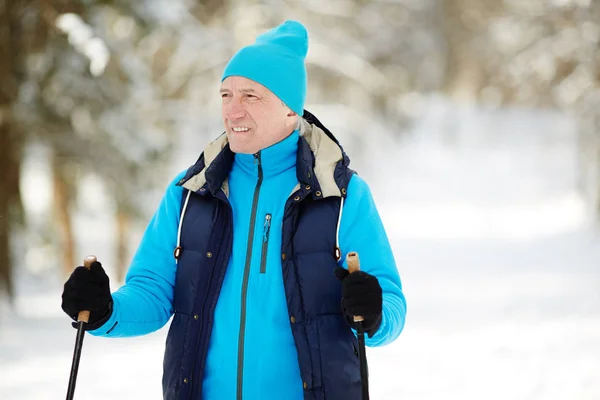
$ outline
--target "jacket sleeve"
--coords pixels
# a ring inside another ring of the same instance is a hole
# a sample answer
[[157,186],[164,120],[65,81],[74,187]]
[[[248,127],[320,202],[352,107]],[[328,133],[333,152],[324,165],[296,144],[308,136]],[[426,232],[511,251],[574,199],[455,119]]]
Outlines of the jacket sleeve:
[[179,222],[183,188],[175,185],[185,174],[181,172],[168,187],[161,201],[159,206],[147,227],[127,273],[125,284],[112,294],[114,304],[112,314],[108,321],[101,327],[88,333],[96,336],[115,337],[126,337],[143,335],[157,330],[164,326],[173,313],[172,304],[177,265],[173,255],[176,245]]
[[369,188],[365,181],[356,174],[350,180],[340,222],[339,239],[339,244],[342,254],[343,267],[348,268],[345,260],[347,253],[354,251],[359,254],[361,270],[377,277],[383,292],[383,305],[381,325],[375,334],[370,338],[365,334],[366,345],[372,347],[389,344],[399,336],[404,326],[406,313],[406,302],[402,289],[401,282],[389,241]]

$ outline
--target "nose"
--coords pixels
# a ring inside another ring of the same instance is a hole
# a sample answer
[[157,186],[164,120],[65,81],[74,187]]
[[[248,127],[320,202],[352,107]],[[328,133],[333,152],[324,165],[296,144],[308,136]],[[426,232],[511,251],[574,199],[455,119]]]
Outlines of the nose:
[[235,120],[240,119],[244,117],[246,113],[240,102],[233,98],[228,104],[223,104],[223,109],[225,117],[229,120]]

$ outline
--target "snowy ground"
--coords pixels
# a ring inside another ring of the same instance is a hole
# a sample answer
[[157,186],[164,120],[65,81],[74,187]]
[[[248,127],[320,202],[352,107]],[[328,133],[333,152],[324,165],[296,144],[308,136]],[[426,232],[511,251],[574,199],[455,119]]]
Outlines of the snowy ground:
[[[456,115],[451,144],[434,134],[442,129],[430,121],[448,121],[448,116],[426,118],[413,138],[395,146],[394,158],[379,158],[380,164],[390,167],[389,181],[378,178],[366,162],[354,164],[371,184],[394,247],[408,303],[407,326],[398,341],[388,347],[368,350],[371,375],[372,399],[551,400],[597,400],[600,394],[600,234],[585,222],[585,208],[574,191],[575,183],[572,131],[567,120],[550,116],[510,114],[491,115]],[[60,282],[37,282],[29,280],[21,282],[15,310],[0,320],[0,398],[4,400],[56,399],[65,397],[75,334],[60,309]],[[81,399],[161,399],[161,362],[166,329],[143,338],[111,340],[86,336],[76,395]],[[351,156],[359,151],[346,146]]]

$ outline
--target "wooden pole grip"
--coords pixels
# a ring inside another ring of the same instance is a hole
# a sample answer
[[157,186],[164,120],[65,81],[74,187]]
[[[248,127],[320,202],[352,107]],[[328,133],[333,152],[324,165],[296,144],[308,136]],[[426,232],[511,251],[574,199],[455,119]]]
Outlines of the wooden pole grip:
[[357,252],[349,252],[346,257],[347,264],[348,268],[348,271],[351,273],[356,272],[360,270],[360,264],[359,257]]
[[[357,252],[349,252],[346,257],[347,264],[349,273],[351,273],[356,272],[360,270],[360,262],[359,257]],[[365,319],[361,316],[354,316],[353,318],[354,322],[361,322]]]
[[[82,322],[87,323],[89,322],[90,312],[91,311],[84,310],[79,312],[77,319],[78,322]],[[90,255],[85,258],[83,262],[85,268],[90,269],[91,269],[91,267],[92,263],[97,261],[96,257],[92,255]]]

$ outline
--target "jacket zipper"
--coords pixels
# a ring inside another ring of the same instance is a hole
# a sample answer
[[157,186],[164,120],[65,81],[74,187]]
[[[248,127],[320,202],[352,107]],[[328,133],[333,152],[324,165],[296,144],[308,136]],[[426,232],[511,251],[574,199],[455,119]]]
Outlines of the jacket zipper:
[[271,223],[271,214],[266,214],[265,219],[263,233],[262,251],[261,256],[260,273],[262,274],[266,273],[266,262],[269,236]]
[[254,192],[250,221],[246,258],[242,286],[241,305],[240,326],[238,342],[238,354],[237,377],[237,400],[242,400],[243,378],[244,354],[245,324],[246,326],[246,313],[247,293],[250,271],[250,266],[252,258],[252,251],[256,218],[257,208],[260,190],[263,178],[263,173],[261,163],[261,157],[260,152],[254,155],[258,168],[258,180]]

